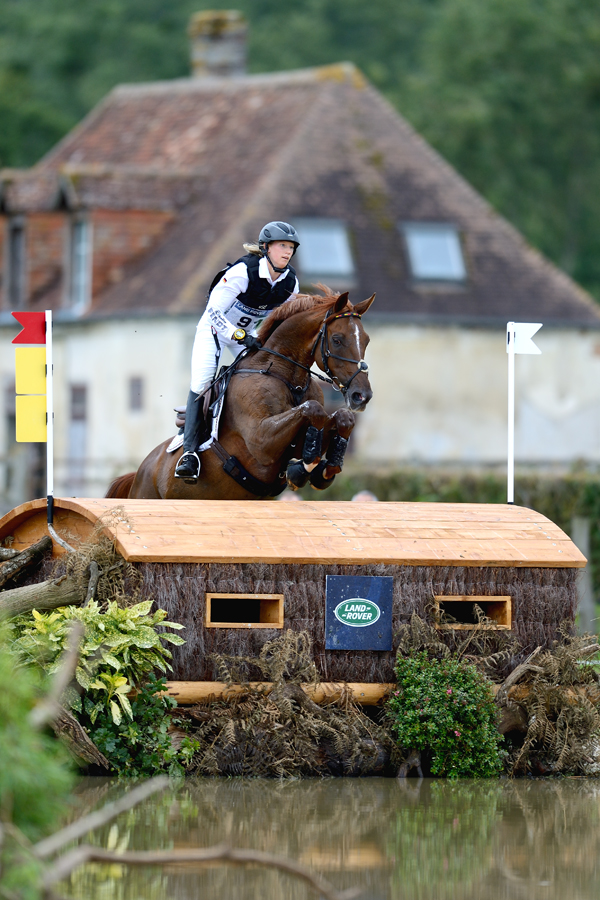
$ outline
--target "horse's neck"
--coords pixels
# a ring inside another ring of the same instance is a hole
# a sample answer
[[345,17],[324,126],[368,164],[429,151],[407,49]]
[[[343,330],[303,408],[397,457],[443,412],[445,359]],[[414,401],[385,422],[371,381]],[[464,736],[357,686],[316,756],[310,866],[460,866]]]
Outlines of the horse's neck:
[[301,317],[294,316],[280,325],[273,333],[267,341],[265,346],[286,357],[291,361],[310,367],[314,361],[314,352],[321,324],[322,316],[318,317],[313,316],[308,320],[300,322],[293,320]]

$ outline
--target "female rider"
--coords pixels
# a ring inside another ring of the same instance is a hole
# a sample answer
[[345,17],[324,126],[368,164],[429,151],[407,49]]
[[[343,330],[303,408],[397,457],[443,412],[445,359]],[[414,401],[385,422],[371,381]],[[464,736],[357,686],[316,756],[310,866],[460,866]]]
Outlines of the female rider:
[[175,475],[193,485],[199,477],[201,463],[197,452],[203,421],[203,406],[198,397],[214,379],[223,347],[230,347],[235,357],[246,348],[260,348],[260,344],[253,334],[269,310],[296,296],[300,289],[294,268],[289,264],[299,245],[297,231],[286,222],[269,222],[260,232],[258,244],[243,244],[247,254],[218,275],[210,290],[207,306],[198,324],[192,354],[190,390],[187,401],[184,434],[183,453],[175,470]]

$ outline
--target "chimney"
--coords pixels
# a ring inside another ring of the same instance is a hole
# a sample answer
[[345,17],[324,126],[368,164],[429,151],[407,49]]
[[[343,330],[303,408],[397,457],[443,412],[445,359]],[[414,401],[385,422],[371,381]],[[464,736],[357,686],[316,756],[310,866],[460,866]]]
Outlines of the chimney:
[[246,42],[248,26],[247,21],[241,13],[234,10],[213,10],[196,13],[191,17],[188,28],[188,33],[191,39],[191,61],[193,78],[220,77],[228,77],[244,75],[246,71]]

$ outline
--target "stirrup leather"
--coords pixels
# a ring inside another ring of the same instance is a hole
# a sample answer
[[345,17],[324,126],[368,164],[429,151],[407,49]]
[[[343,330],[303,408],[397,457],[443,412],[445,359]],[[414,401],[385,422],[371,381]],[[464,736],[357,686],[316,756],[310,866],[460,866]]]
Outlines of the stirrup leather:
[[[200,459],[197,453],[192,451],[185,451],[177,463],[175,471],[175,477],[184,479],[188,483],[195,483],[200,475],[201,463]],[[197,472],[188,471],[180,473],[178,471],[179,468],[186,465],[186,457],[193,457],[197,463]]]

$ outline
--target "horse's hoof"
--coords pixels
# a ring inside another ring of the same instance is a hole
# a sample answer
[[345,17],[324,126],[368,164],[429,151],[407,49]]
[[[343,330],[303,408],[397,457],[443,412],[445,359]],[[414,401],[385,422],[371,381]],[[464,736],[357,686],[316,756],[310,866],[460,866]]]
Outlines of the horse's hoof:
[[309,473],[306,469],[302,460],[292,459],[287,466],[286,475],[287,483],[292,490],[296,490],[305,486],[309,479]]
[[310,474],[310,482],[312,487],[316,490],[323,490],[329,487],[333,483],[335,476],[329,479],[324,478],[325,469],[331,464],[327,459],[323,459]]

